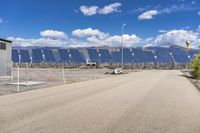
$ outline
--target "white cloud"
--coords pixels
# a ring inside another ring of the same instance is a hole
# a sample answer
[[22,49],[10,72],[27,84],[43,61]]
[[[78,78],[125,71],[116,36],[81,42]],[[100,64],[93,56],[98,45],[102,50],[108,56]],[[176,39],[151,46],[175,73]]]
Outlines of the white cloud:
[[197,31],[198,34],[200,34],[200,25],[199,25],[196,31]]
[[172,6],[161,9],[160,10],[161,13],[169,13],[183,11],[196,11],[200,9],[199,4],[194,2],[193,3],[189,3],[185,4],[187,3],[182,3],[178,5],[172,5]]
[[100,38],[104,38],[109,35],[105,33],[100,31],[97,29],[88,28],[86,29],[77,29],[73,31],[72,30],[72,35],[76,36],[77,37],[85,37],[94,36],[98,36]]
[[135,46],[166,46],[178,45],[183,47],[187,47],[186,46],[185,42],[188,41],[192,42],[191,43],[191,48],[198,48],[200,45],[200,25],[199,25],[196,30],[190,30],[190,28],[183,28],[176,30],[178,29],[171,30],[165,31],[167,30],[159,30],[164,32],[159,32],[162,33],[158,35],[158,36],[145,39],[142,39],[138,45]]
[[91,16],[96,14],[97,12],[98,6],[92,6],[90,7],[86,6],[82,6],[81,5],[80,10],[85,16]]
[[43,46],[56,47],[67,46],[68,44],[68,39],[67,35],[63,32],[62,31],[50,30],[40,31],[41,38],[35,39],[34,38],[28,39],[23,38],[19,37],[15,38],[16,37],[9,37],[6,39],[13,41],[13,46],[21,46],[25,47],[30,46],[38,46],[45,47]]
[[[127,47],[129,47],[133,46],[138,43],[139,43],[141,39],[134,34],[131,35],[125,34],[123,36],[124,41],[123,45]],[[122,36],[117,35],[113,35],[115,36],[112,36],[106,39],[106,42],[111,45],[114,46],[120,46],[122,43]]]
[[169,31],[167,30],[162,30],[162,29],[157,32],[161,33],[165,33]]
[[[103,39],[99,39],[98,37],[92,36],[87,38],[87,41],[88,43],[93,45],[94,46],[113,46],[111,47],[121,46],[122,42],[122,36],[120,35],[112,35],[114,36],[110,36]],[[124,46],[129,47],[133,46],[138,43],[139,43],[141,39],[134,34],[132,35],[124,34],[123,37],[124,39],[123,44]]]
[[[97,29],[88,28],[86,29],[78,29],[73,31],[72,34],[73,35],[77,37],[81,37],[83,39],[87,42],[87,45],[92,46],[90,45],[97,46],[101,46],[105,45],[110,46],[120,46],[122,42],[122,36],[120,35],[113,35],[113,36],[108,33],[103,33],[105,32],[100,31]],[[126,34],[124,34],[124,45],[127,46],[132,46],[139,42],[141,39],[134,34],[130,35]],[[84,46],[86,43],[83,43]]]
[[[64,32],[60,31],[47,30],[40,32],[41,36],[41,38],[35,39],[28,39],[17,37],[18,38],[12,37],[11,37],[6,38],[13,41],[13,46],[21,46],[25,47],[30,46],[38,46],[42,47],[46,46],[51,47],[79,47],[98,46],[105,46],[103,45],[110,46],[121,46],[122,40],[122,36],[120,35],[113,35],[113,36],[108,33],[105,33],[97,29],[88,28],[86,29],[79,29],[72,31],[72,35],[71,38],[66,38],[67,36]],[[124,46],[132,46],[139,42],[140,42],[141,39],[134,34],[130,35],[126,34],[124,34]]]
[[[186,11],[199,11],[200,9],[199,2],[195,1],[187,3],[185,3],[175,4],[168,7],[164,7],[160,5],[156,6],[152,7],[154,6],[148,6],[136,9],[133,10],[132,13],[143,13],[137,18],[140,20],[151,19],[154,17],[152,16],[163,14],[169,14],[175,12]],[[198,15],[199,12],[197,12]]]
[[140,20],[144,20],[153,19],[154,16],[159,14],[160,13],[156,10],[150,10],[148,11],[147,11],[138,16],[139,21]]
[[164,46],[179,45],[185,47],[185,43],[188,39],[191,43],[191,47],[193,48],[197,48],[199,46],[200,42],[200,37],[196,32],[185,30],[172,30],[164,34],[162,34],[157,36],[154,41],[154,45],[159,46]]
[[41,31],[40,33],[41,37],[55,39],[67,39],[67,35],[63,32],[62,31],[50,30],[44,30],[46,31]]
[[99,9],[99,14],[109,14],[115,12],[120,12],[119,8],[122,4],[117,2],[106,6],[105,6],[101,9]]
[[200,17],[200,11],[199,11],[197,13]]
[[[43,46],[56,47],[80,47],[101,46],[121,46],[122,40],[122,36],[120,35],[111,35],[108,33],[103,32],[97,29],[88,28],[86,29],[79,29],[75,30],[71,33],[74,35],[69,38],[65,39],[62,38],[66,36],[65,32],[59,31],[59,33],[63,33],[60,35],[44,34],[45,33],[44,31],[42,35],[41,33],[41,38],[35,39],[28,39],[17,37],[18,38],[10,37],[6,38],[13,41],[13,46],[38,46],[45,47]],[[191,43],[191,48],[197,48],[200,44],[200,24],[199,27],[195,30],[191,30],[184,28],[177,30],[176,29],[168,31],[164,30],[160,30],[161,34],[153,38],[154,37],[147,38],[142,39],[134,34],[128,35],[130,34],[124,34],[124,46],[128,47],[135,46],[164,46],[179,45],[185,47],[185,41],[189,40]],[[48,31],[50,30],[45,30]]]
[[0,17],[0,24],[4,22],[3,18]]
[[32,39],[18,38],[20,37],[15,38],[13,37],[9,37],[6,39],[13,41],[13,46],[23,46],[21,47],[33,46],[46,47],[44,46],[53,47],[59,47],[66,46],[69,44],[65,41],[61,40],[57,40],[49,38],[44,38]]
[[122,4],[117,2],[115,3],[113,3],[109,5],[107,5],[102,8],[99,7],[95,5],[91,6],[80,6],[80,11],[86,16],[91,16],[97,14],[101,14],[105,15],[116,12],[121,12],[119,9],[119,8]]

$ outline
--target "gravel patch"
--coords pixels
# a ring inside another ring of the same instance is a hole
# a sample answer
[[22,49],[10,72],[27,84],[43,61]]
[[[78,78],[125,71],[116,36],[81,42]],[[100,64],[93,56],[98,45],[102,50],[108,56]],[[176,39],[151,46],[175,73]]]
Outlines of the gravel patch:
[[183,75],[197,88],[200,92],[200,80],[192,77],[190,73],[191,70],[182,70]]
[[[63,73],[62,69],[46,68],[28,68],[28,70],[25,68],[20,68],[20,82],[26,82],[26,78],[28,77],[28,81],[37,82],[44,82],[44,84],[37,85],[31,86],[20,86],[20,92],[26,91],[39,89],[46,88],[54,86],[57,86],[64,85],[63,74]],[[104,73],[109,72],[113,70],[107,69],[66,69],[64,70],[65,74],[65,78],[66,84],[70,84],[80,82],[91,80],[99,79],[102,78],[106,78],[111,76],[113,75],[107,74]],[[12,81],[8,80],[0,80],[0,96],[3,95],[5,95],[15,93],[17,92],[17,85],[8,85]],[[17,70],[15,67],[13,70],[13,82],[17,82]],[[137,71],[135,70],[125,70],[126,73],[132,71]]]

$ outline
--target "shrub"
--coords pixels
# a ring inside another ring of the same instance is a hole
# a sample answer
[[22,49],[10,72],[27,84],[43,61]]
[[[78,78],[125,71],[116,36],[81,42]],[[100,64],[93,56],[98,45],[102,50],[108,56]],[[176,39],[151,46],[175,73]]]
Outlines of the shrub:
[[191,73],[191,75],[195,78],[200,79],[200,54],[196,55],[195,56],[191,63],[191,68],[193,69]]

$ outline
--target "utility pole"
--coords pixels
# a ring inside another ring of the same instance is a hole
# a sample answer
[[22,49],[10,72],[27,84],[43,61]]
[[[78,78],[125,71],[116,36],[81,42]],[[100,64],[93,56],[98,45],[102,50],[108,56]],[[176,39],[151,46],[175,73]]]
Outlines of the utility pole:
[[122,41],[121,46],[122,52],[121,50],[122,54],[121,52],[122,56],[121,62],[122,66],[122,70],[123,69],[124,59],[123,53],[124,55],[123,50],[124,37],[123,39],[124,33],[124,29],[126,25],[126,24],[125,22],[122,26]]

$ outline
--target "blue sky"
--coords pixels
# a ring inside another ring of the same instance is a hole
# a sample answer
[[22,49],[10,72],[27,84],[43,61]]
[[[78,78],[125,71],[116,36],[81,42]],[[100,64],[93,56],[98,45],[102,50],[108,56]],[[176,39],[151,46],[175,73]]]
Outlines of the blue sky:
[[[7,38],[13,40],[16,45],[28,46],[30,45],[73,46],[107,45],[116,46],[121,42],[119,42],[121,34],[121,25],[125,22],[127,25],[124,30],[125,38],[125,42],[127,46],[158,45],[169,45],[172,43],[182,43],[186,40],[190,39],[195,48],[200,41],[199,33],[200,17],[200,1],[196,0],[72,0],[0,0],[1,3],[3,3],[0,9],[0,37]],[[178,41],[172,38],[172,34],[177,34],[180,38]],[[163,36],[170,37],[171,40],[163,40]],[[186,33],[190,37],[183,38]],[[75,30],[77,34],[72,34]],[[78,29],[80,33],[77,33]],[[183,34],[181,37],[179,34]]]

